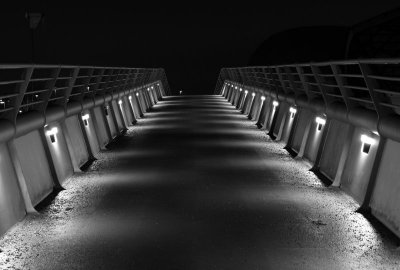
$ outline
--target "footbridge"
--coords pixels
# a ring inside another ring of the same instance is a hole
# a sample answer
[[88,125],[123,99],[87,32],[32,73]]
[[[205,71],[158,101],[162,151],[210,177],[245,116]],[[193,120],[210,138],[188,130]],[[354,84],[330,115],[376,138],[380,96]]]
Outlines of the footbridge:
[[215,93],[221,94],[252,120],[273,139],[284,143],[286,148],[295,156],[309,161],[310,169],[324,178],[333,186],[339,187],[352,196],[360,206],[360,211],[370,212],[399,236],[400,216],[399,180],[400,172],[398,164],[400,148],[400,59],[374,59],[351,61],[314,63],[261,67],[227,68],[221,70]]
[[398,242],[400,219],[399,181],[400,121],[399,60],[365,60],[259,67],[223,68],[219,75],[214,95],[171,95],[164,69],[13,65],[0,67],[0,258],[0,268],[8,269],[398,269],[400,265]]

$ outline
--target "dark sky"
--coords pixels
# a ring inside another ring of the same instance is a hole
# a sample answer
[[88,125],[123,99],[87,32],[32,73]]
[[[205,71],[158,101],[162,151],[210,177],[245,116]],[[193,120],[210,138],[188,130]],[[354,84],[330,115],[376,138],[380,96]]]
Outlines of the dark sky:
[[106,4],[102,4],[98,1],[91,4],[85,2],[47,1],[24,4],[20,2],[11,7],[2,6],[0,12],[0,31],[2,39],[0,46],[0,56],[2,63],[22,63],[31,62],[31,37],[24,15],[26,9],[45,13],[45,20],[35,32],[35,63],[142,67],[161,67],[165,68],[172,90],[176,92],[183,89],[186,93],[212,93],[220,68],[231,66],[244,66],[257,47],[270,35],[280,31],[303,26],[326,25],[351,25],[358,22],[398,6],[398,1],[380,0],[372,4],[365,1],[350,1],[335,1],[263,1],[261,5],[254,2],[244,1],[239,5],[232,2],[195,2],[187,1],[186,6],[171,5],[170,1],[159,6],[156,2],[143,4],[134,1],[126,2],[110,1]]

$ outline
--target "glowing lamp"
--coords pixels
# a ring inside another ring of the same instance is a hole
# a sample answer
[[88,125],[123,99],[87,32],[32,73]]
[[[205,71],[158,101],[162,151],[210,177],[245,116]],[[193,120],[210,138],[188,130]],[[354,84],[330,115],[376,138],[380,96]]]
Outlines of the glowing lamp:
[[138,91],[136,94],[137,98],[139,95]]
[[150,91],[150,88],[147,88],[147,91]]
[[256,95],[253,91],[252,96],[254,97]]
[[245,94],[249,93],[248,92],[248,90],[245,90]]
[[90,114],[86,114],[82,116],[82,120],[83,120],[85,126],[89,125],[88,124],[88,120],[90,116],[88,115]]
[[58,132],[58,128],[57,127],[53,127],[53,128],[47,131],[46,134],[46,135],[50,137],[51,142],[54,143],[56,142],[56,137],[55,137]]
[[361,140],[363,144],[362,149],[363,153],[364,153],[368,154],[371,147],[371,146],[375,144],[375,139],[372,138],[366,135],[361,135]]
[[241,93],[243,89],[242,88],[238,89],[240,90]]
[[272,107],[276,107],[280,104],[279,103],[278,101],[273,101],[272,105],[274,106]]
[[130,101],[132,98],[131,94],[128,98],[129,98]]
[[154,89],[153,85],[152,87],[151,85],[151,89]]
[[297,112],[297,109],[293,107],[290,107],[289,111],[291,114],[291,118],[294,118],[294,116]]
[[261,99],[263,102],[265,100],[265,96],[262,96]]
[[122,104],[122,100],[119,100],[118,103],[120,106]]
[[326,120],[320,117],[316,117],[316,123],[318,124],[317,127],[317,131],[320,131],[321,130],[323,125],[325,125],[326,121]]
[[235,88],[236,91],[238,89],[236,85]]

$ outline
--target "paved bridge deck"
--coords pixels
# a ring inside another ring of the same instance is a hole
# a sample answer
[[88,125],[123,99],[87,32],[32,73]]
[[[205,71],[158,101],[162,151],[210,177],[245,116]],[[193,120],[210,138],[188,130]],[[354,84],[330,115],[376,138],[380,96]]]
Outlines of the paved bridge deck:
[[395,241],[387,231],[355,212],[357,205],[340,190],[327,187],[310,172],[302,161],[292,159],[280,144],[272,141],[250,121],[219,96],[180,96],[167,97],[123,136],[111,144],[108,151],[102,152],[88,171],[74,176],[67,184],[67,190],[60,192],[52,202],[42,208],[40,216],[30,216],[1,239],[0,268],[43,269],[321,269],[379,268],[386,269],[399,267],[399,256]]

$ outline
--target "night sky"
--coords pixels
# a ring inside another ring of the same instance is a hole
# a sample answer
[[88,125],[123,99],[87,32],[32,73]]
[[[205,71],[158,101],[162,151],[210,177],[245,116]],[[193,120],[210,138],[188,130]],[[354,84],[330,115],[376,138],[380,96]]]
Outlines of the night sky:
[[172,91],[177,92],[182,89],[186,93],[212,93],[221,67],[238,66],[245,66],[258,46],[272,34],[289,29],[305,26],[328,25],[348,26],[399,6],[398,1],[380,0],[372,4],[365,1],[306,1],[264,1],[262,5],[245,1],[241,5],[226,1],[225,5],[219,2],[199,3],[187,1],[187,6],[170,5],[170,2],[159,5],[155,2],[148,4],[138,4],[133,0],[129,4],[113,1],[103,4],[99,1],[92,4],[73,2],[42,1],[38,4],[29,3],[24,5],[20,2],[15,6],[2,6],[0,13],[1,17],[0,30],[2,38],[0,54],[3,63],[32,63],[31,42],[31,34],[24,16],[27,10],[45,13],[45,19],[35,32],[35,63],[140,67],[163,67],[166,71]]

